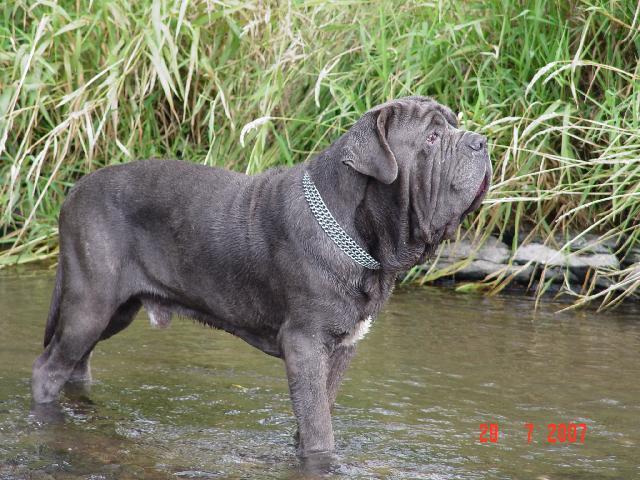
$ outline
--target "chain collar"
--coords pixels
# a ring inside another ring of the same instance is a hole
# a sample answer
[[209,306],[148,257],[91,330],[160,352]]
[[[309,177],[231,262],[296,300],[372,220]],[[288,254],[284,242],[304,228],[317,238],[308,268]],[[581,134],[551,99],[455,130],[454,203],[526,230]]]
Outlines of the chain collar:
[[366,268],[374,270],[381,268],[381,264],[370,255],[352,239],[336,221],[326,205],[312,180],[306,171],[303,177],[303,185],[304,195],[314,216],[323,230],[339,248],[343,252],[357,263]]

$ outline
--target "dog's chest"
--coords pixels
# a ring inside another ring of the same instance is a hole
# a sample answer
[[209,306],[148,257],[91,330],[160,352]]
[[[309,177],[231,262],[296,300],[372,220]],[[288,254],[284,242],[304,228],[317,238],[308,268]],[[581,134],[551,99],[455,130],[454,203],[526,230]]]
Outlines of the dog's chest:
[[373,320],[371,315],[362,320],[357,322],[351,332],[346,336],[341,339],[340,345],[346,346],[350,346],[354,345],[365,336],[368,332],[371,326]]

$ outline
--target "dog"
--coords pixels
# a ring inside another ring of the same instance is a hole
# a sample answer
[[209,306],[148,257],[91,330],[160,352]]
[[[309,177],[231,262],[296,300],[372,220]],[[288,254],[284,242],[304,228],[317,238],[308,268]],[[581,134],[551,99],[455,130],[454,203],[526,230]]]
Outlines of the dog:
[[259,350],[284,360],[293,409],[298,425],[298,453],[303,459],[335,451],[331,412],[343,374],[355,352],[356,345],[391,294],[397,276],[427,259],[444,239],[453,239],[461,220],[480,205],[489,187],[492,171],[484,135],[458,129],[457,118],[450,109],[429,98],[414,96],[390,101],[368,111],[339,139],[312,159],[289,168],[275,168],[253,176],[175,160],[145,160],[105,167],[82,178],[69,192],[59,215],[60,255],[42,352],[33,365],[32,396],[36,405],[55,401],[66,382],[90,380],[89,356],[95,345],[126,328],[142,306],[154,324],[165,327],[175,313],[236,335]]

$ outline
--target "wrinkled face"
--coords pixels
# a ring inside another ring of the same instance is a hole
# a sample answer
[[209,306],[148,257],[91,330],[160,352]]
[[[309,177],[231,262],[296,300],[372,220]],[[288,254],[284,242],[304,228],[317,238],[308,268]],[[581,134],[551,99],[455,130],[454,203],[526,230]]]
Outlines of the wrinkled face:
[[396,204],[405,203],[409,213],[409,222],[413,237],[433,246],[444,239],[452,239],[463,217],[479,207],[483,198],[488,190],[491,178],[491,166],[487,149],[487,142],[484,136],[457,128],[457,118],[450,109],[426,97],[405,97],[378,106],[367,112],[345,135],[343,155],[343,162],[361,173],[377,180],[381,188],[395,192]]
[[411,192],[414,200],[422,207],[424,216],[429,217],[429,225],[434,243],[444,239],[453,239],[457,228],[465,216],[479,207],[488,190],[491,179],[491,165],[488,154],[486,138],[479,134],[458,129],[456,118],[449,109],[436,103],[419,102],[423,104],[404,120],[408,123],[404,129],[396,129],[391,142],[399,141],[398,149],[404,152],[404,168],[408,169],[411,177]]

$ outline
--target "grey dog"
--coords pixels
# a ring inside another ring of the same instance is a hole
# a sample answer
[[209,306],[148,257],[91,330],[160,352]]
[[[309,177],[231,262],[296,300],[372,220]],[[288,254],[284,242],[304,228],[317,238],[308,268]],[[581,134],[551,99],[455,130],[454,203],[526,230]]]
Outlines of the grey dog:
[[89,357],[95,345],[126,328],[143,305],[153,323],[166,326],[174,313],[232,333],[267,354],[284,359],[293,409],[298,425],[298,452],[303,458],[334,451],[331,412],[344,371],[355,353],[355,344],[391,294],[397,275],[426,259],[443,239],[452,239],[463,217],[478,208],[489,187],[492,172],[484,136],[457,128],[457,119],[450,109],[429,98],[413,96],[387,102],[368,111],[334,143],[309,161],[290,168],[277,168],[252,176],[180,161],[147,160],[103,168],[81,179],[69,192],[59,216],[60,256],[42,353],[33,364],[32,393],[35,404],[54,402],[65,382],[90,380]]

